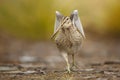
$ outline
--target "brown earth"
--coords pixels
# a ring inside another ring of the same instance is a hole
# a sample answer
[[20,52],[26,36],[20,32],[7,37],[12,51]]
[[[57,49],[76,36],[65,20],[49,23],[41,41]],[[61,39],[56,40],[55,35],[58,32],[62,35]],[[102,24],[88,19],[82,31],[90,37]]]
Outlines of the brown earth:
[[105,39],[106,40],[96,39],[92,39],[90,38],[85,40],[81,49],[81,50],[80,54],[76,55],[76,63],[78,64],[79,68],[76,72],[73,72],[69,74],[64,72],[62,72],[65,68],[66,65],[64,60],[57,49],[54,43],[50,42],[42,42],[26,41],[13,39],[9,39],[5,38],[6,39],[1,39],[0,44],[0,80],[120,80],[120,44],[119,40]]

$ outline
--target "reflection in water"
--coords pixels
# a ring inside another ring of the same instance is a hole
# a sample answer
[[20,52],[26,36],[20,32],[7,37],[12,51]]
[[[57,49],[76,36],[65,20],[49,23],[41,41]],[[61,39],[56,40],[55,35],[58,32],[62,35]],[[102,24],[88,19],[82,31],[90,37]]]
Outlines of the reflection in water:
[[74,78],[73,74],[64,74],[61,79],[62,80],[74,80]]
[[66,75],[65,79],[68,80],[73,80],[73,76],[67,75]]

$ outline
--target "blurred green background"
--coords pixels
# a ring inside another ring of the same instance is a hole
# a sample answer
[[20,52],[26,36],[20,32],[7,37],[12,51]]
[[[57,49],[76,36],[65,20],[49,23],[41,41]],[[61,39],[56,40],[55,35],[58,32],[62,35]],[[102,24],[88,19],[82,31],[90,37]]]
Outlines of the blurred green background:
[[103,35],[101,36],[107,35],[108,37],[112,35],[113,36],[119,36],[120,34],[120,0],[78,0],[36,0],[0,0],[0,34],[4,35],[5,34],[19,38],[24,39],[44,40],[46,39],[47,40],[49,39],[53,32],[55,16],[55,11],[57,10],[61,12],[62,14],[66,15],[70,15],[70,14],[74,9],[78,9],[81,20],[86,33],[93,34],[92,32],[94,32],[99,35]]

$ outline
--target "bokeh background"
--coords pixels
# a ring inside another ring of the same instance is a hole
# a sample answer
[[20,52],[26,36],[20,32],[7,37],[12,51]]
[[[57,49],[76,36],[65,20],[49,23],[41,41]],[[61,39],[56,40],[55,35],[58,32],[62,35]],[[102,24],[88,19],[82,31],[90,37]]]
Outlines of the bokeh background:
[[65,1],[59,0],[0,0],[0,62],[2,63],[15,62],[28,62],[35,61],[42,62],[43,58],[46,62],[52,61],[56,61],[51,59],[55,59],[58,61],[62,60],[55,56],[58,51],[57,49],[50,39],[51,36],[53,32],[55,17],[55,11],[57,10],[61,12],[62,14],[66,15],[70,15],[73,10],[77,9],[79,12],[80,18],[87,38],[84,42],[84,45],[82,51],[81,49],[81,53],[87,53],[87,56],[93,54],[93,53],[98,55],[102,54],[106,56],[107,57],[111,52],[111,56],[112,56],[120,52],[119,47],[120,49],[120,44],[119,40],[120,36],[120,0],[68,0],[63,0]]

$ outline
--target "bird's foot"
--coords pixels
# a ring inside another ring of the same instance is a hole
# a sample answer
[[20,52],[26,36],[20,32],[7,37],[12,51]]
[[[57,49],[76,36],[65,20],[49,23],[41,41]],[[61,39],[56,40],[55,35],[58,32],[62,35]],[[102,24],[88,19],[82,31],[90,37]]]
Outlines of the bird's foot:
[[71,71],[70,67],[68,67],[65,69],[65,73],[71,73]]
[[62,70],[58,70],[53,72],[57,73],[55,72],[60,73],[58,72],[67,73],[71,73],[71,69],[66,69]]
[[71,70],[69,69],[67,69],[67,73],[71,73]]
[[76,72],[79,70],[79,66],[75,64],[73,64],[70,69],[71,71]]

